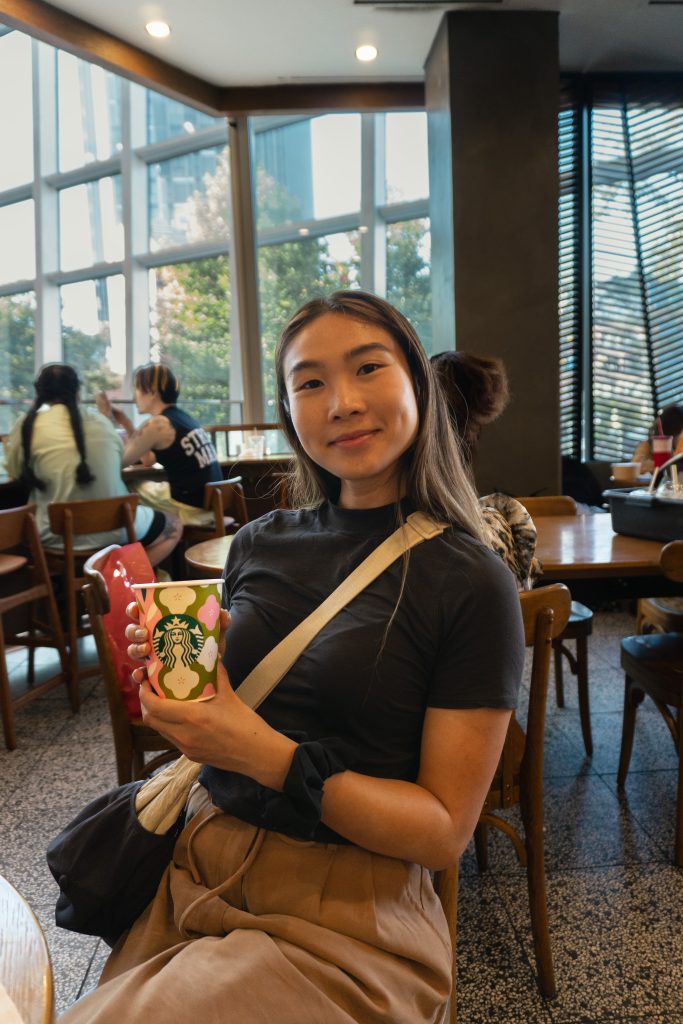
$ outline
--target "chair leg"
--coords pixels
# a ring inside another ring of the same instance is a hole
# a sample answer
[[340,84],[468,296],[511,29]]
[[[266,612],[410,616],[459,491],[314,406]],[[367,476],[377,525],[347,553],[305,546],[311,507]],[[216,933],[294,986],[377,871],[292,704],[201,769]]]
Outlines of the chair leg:
[[637,706],[642,701],[644,696],[643,692],[634,687],[633,683],[629,676],[625,676],[624,703],[621,745],[617,781],[617,786],[623,789],[629,767],[632,751]]
[[11,751],[15,749],[17,745],[12,702],[8,675],[2,618],[0,616],[0,714],[2,718],[4,736],[7,749]]
[[487,870],[488,866],[488,837],[489,827],[486,823],[479,822],[476,827],[474,833],[475,852],[478,868],[480,872]]
[[540,993],[546,999],[556,999],[557,993],[549,930],[544,861],[544,846],[542,805],[538,807],[532,806],[529,801],[522,799],[520,805],[524,826],[527,857],[527,881],[530,910],[531,926],[538,977],[537,981]]
[[678,754],[679,760],[677,794],[674,858],[675,864],[679,867],[683,867],[683,707],[679,707],[677,714],[677,724]]
[[585,750],[588,757],[592,756],[593,750],[590,717],[588,678],[588,658],[587,637],[579,636],[576,640],[577,679],[580,720]]
[[564,696],[563,677],[562,650],[561,641],[557,639],[553,642],[555,686],[556,698],[556,704],[559,709],[565,707]]

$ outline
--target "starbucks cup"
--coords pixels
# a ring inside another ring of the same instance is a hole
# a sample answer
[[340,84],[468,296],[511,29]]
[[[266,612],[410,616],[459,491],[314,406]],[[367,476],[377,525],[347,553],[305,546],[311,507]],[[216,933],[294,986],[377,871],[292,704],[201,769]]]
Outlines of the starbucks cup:
[[216,695],[216,677],[219,652],[219,638],[222,580],[196,580],[130,585],[140,609],[140,625],[147,628],[151,650],[147,660],[147,675],[153,690],[162,698],[184,701],[205,701]]

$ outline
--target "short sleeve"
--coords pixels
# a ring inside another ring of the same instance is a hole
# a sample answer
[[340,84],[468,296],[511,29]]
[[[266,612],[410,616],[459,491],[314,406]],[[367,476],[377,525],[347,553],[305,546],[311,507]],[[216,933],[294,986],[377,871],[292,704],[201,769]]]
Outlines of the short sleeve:
[[231,605],[231,596],[240,569],[245,559],[250,546],[249,539],[249,525],[243,527],[235,534],[230,546],[226,563],[222,576],[224,581],[223,596],[223,606],[229,610]]
[[525,647],[519,595],[513,573],[492,553],[482,549],[480,563],[474,573],[471,567],[466,573],[454,572],[448,579],[443,597],[442,642],[429,689],[428,706],[444,708],[472,708],[476,707],[515,708],[524,664]]

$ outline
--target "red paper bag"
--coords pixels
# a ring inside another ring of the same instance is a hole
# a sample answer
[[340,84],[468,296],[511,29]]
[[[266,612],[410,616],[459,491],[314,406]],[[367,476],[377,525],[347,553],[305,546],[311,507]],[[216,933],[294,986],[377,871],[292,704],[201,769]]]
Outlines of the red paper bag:
[[131,679],[131,672],[141,664],[130,659],[127,653],[128,641],[125,636],[125,628],[131,621],[125,613],[126,606],[135,600],[135,594],[130,589],[131,584],[155,581],[155,574],[142,543],[136,542],[113,549],[100,571],[108,587],[110,602],[110,612],[103,617],[103,624],[108,637],[110,648],[118,679],[119,687],[128,716],[132,719],[140,718],[141,710],[138,685]]

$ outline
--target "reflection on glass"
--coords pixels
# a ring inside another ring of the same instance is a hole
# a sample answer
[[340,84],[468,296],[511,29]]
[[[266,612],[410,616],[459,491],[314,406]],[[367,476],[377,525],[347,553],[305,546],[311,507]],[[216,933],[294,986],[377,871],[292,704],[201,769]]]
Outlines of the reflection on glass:
[[107,159],[121,149],[122,142],[121,125],[121,79],[115,75],[63,51],[58,51],[58,73],[59,169],[65,171],[98,160]]
[[[386,298],[393,304],[411,321],[428,353],[432,354],[433,349],[432,330],[431,287],[430,263],[431,257],[431,237],[428,217],[388,224],[386,242]],[[439,351],[452,343],[448,340],[443,342]]]
[[356,231],[317,238],[307,238],[300,241],[261,246],[258,251],[259,289],[262,337],[262,359],[264,387],[265,420],[276,420],[274,358],[275,344],[280,331],[291,315],[308,299],[342,288],[359,287],[360,237]]
[[0,208],[0,284],[29,279],[35,277],[35,238],[34,203],[32,199]]
[[[25,293],[0,298],[0,402],[26,401],[33,393],[35,333],[35,297],[33,293]],[[18,404],[14,406],[0,405],[0,433],[7,433],[22,410],[22,406]]]
[[2,157],[0,161],[0,191],[27,183],[33,179],[33,123],[32,100],[31,38],[16,32],[11,32],[0,38],[0,136],[2,140]]
[[229,239],[229,170],[228,147],[205,149],[149,166],[150,250],[155,251],[172,246],[212,239]]
[[82,397],[92,398],[100,388],[115,390],[120,387],[125,369],[125,300],[124,279],[121,274],[61,286],[62,328],[62,342],[63,360],[76,368],[82,381]]
[[181,386],[180,405],[204,423],[230,422],[229,392],[230,372],[230,286],[228,258],[219,256],[157,268],[149,272],[151,360],[167,360],[179,378]]
[[283,118],[252,118],[253,130],[257,225],[260,229],[294,222],[331,217],[360,210],[361,166],[360,161],[361,123],[359,114],[323,115],[294,121]]
[[390,203],[425,198],[429,195],[427,132],[427,115],[421,111],[420,112],[386,113],[385,119],[386,161],[386,201]]
[[147,129],[147,140],[150,144],[177,136],[192,134],[201,129],[225,123],[225,118],[213,117],[193,108],[148,89],[147,94],[147,110],[148,114]]
[[59,195],[60,233],[60,266],[62,270],[69,270],[102,262],[121,260],[124,254],[124,243],[122,217],[121,184],[120,174],[62,190]]

